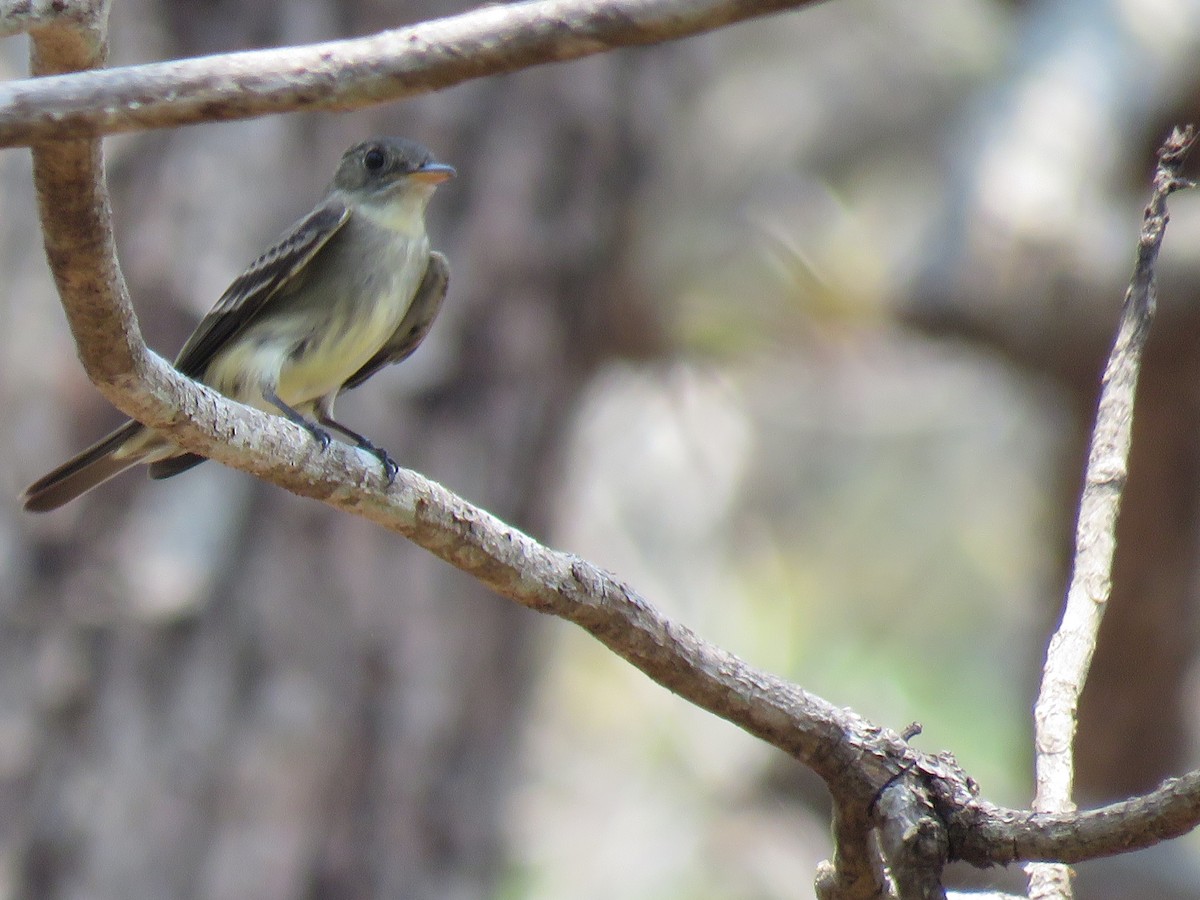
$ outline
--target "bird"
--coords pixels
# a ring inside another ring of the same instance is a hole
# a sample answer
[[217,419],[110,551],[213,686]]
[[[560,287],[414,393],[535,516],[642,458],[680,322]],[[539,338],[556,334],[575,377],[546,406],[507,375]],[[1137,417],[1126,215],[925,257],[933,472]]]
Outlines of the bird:
[[[407,358],[427,336],[448,289],[449,267],[446,256],[431,249],[425,225],[425,210],[438,185],[456,175],[454,167],[438,161],[426,147],[405,138],[378,137],[356,144],[344,153],[324,198],[234,280],[188,338],[174,361],[176,369],[237,401],[283,417],[305,428],[325,449],[334,430],[379,459],[390,485],[399,467],[385,450],[333,418],[334,403],[341,392],[360,386],[380,370]],[[165,436],[132,420],[33,483],[22,495],[23,508],[36,513],[56,509],[134,465],[146,463],[151,479],[169,478],[200,464],[206,457],[182,450]]]

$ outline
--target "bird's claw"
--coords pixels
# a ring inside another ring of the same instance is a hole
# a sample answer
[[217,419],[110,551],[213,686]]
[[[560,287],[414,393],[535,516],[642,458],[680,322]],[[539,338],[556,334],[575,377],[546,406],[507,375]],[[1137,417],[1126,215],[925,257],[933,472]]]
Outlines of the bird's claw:
[[376,445],[369,441],[365,441],[359,446],[378,459],[383,468],[387,483],[389,487],[394,483],[397,474],[399,470],[399,466],[386,450]]
[[384,470],[388,487],[390,487],[394,482],[399,470],[399,466],[386,450],[380,448],[376,454]]
[[328,450],[332,440],[332,438],[329,432],[317,426],[314,426],[309,429],[313,437],[320,445],[322,451]]

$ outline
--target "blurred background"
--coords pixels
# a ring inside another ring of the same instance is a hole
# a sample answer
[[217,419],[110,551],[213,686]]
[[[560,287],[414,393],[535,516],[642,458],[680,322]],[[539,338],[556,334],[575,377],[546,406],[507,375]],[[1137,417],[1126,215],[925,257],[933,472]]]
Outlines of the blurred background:
[[[895,729],[922,722],[918,747],[952,750],[992,801],[1024,807],[1031,797],[1031,708],[1047,633],[1058,617],[1096,385],[1129,275],[1155,148],[1173,124],[1198,118],[1200,3],[1159,0],[841,0],[686,41],[523,72],[353,114],[296,115],[106,140],[122,262],[150,344],[169,356],[240,268],[318,198],[343,148],[375,132],[414,136],[460,170],[431,204],[431,230],[454,270],[445,313],[417,355],[338,404],[341,415],[409,465],[543,540],[617,572],[667,613],[747,660]],[[41,251],[26,151],[0,153],[0,394],[6,411],[0,561],[0,898],[450,898],[769,900],[810,896],[815,863],[830,852],[825,789],[791,760],[658,688],[576,629],[520,609],[392,535],[212,464],[162,484],[128,475],[52,516],[22,514],[17,491],[119,420],[81,374]],[[1160,311],[1143,373],[1112,600],[1081,715],[1077,796],[1084,805],[1123,797],[1197,764],[1200,682],[1195,664],[1200,534],[1200,195],[1176,195],[1162,264]],[[111,62],[122,64],[358,35],[468,8],[443,2],[116,0]],[[1086,897],[1200,898],[1200,847],[1190,837],[1145,853],[1077,867]],[[954,871],[957,885],[1021,886],[1020,872]],[[0,41],[0,78],[24,78],[26,45]]]

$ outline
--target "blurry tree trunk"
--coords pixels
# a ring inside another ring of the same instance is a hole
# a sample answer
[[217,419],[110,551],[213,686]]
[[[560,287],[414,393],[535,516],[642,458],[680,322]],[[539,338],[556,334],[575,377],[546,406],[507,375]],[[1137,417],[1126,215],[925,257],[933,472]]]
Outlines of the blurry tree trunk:
[[[504,859],[499,823],[537,655],[534,617],[392,535],[209,464],[167,483],[122,479],[77,504],[76,518],[40,519],[21,550],[23,595],[8,602],[5,727],[24,741],[4,768],[4,882],[21,896],[111,898],[490,897]],[[274,235],[318,198],[343,148],[375,132],[412,135],[459,168],[460,178],[441,189],[430,210],[434,245],[451,257],[452,277],[446,312],[417,356],[339,403],[340,417],[387,446],[396,458],[534,534],[542,530],[555,477],[557,437],[592,368],[650,326],[618,274],[638,169],[652,150],[645,54],[619,55],[467,85],[421,101],[344,116],[294,116],[108,141],[125,269],[152,343],[168,355],[225,285]],[[114,63],[320,39],[401,25],[395,4],[309,0],[245,3],[143,0],[113,9]],[[49,463],[97,436],[108,422],[103,406],[62,359],[53,363],[62,378],[17,382],[31,434],[59,433],[32,456]],[[450,3],[405,4],[406,22],[452,12]]]

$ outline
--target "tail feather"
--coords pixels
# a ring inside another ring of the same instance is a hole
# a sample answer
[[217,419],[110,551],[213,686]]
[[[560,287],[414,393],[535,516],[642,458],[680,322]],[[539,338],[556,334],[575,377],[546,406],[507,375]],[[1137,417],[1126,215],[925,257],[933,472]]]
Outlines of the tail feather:
[[182,473],[206,461],[207,457],[198,454],[182,453],[182,454],[151,462],[148,467],[148,474],[151,479],[158,480],[169,478]]
[[27,488],[22,497],[23,506],[27,511],[42,512],[56,509],[141,461],[142,455],[135,453],[123,458],[114,458],[113,453],[144,431],[144,427],[135,421],[130,421],[100,441],[44,476]]

